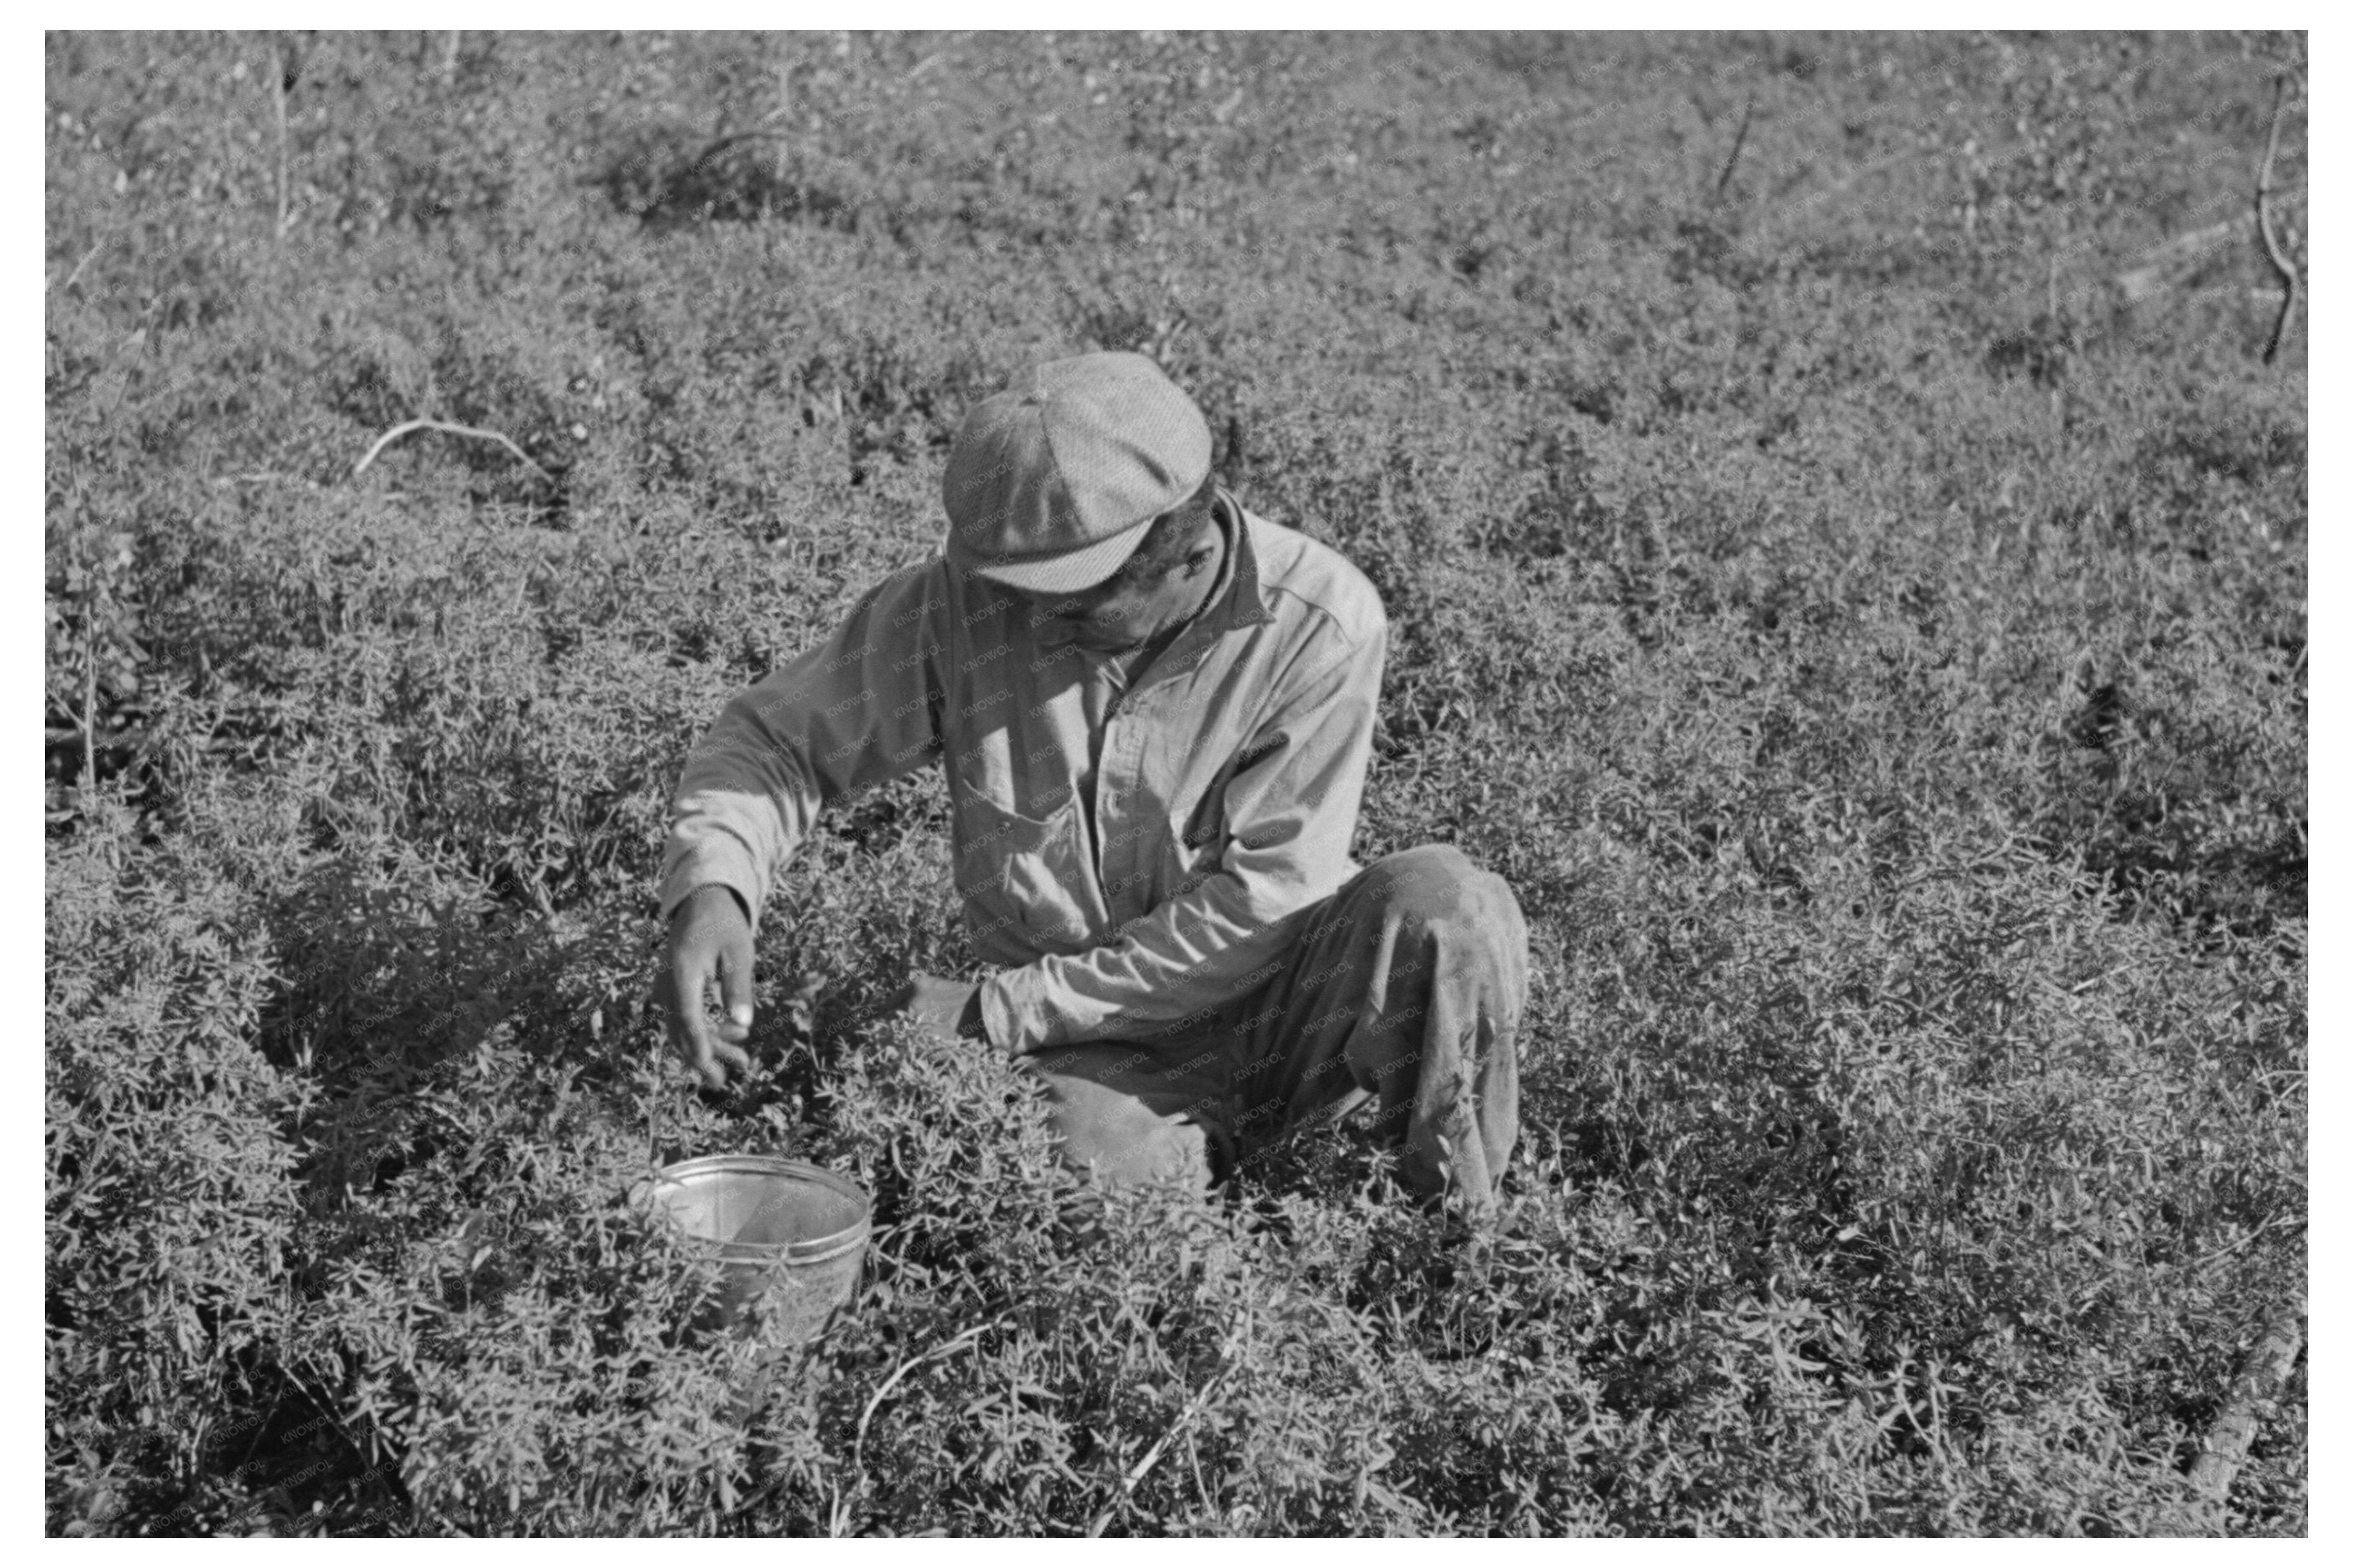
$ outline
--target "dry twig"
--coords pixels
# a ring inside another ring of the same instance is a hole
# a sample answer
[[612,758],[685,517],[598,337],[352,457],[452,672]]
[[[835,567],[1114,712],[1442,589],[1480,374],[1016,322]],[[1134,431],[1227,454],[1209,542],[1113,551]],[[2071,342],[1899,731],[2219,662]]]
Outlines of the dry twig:
[[277,132],[277,237],[282,239],[290,225],[290,152],[287,104],[291,63],[282,48],[273,48],[270,79]]
[[2112,280],[2126,304],[2136,303],[2168,289],[2174,275],[2186,270],[2229,238],[2242,219],[2227,219],[2169,237],[2139,252],[2125,269],[2115,274]]
[[664,1073],[667,1057],[660,1036],[655,1035],[653,1041],[652,1085],[649,1093],[648,1114],[648,1169],[656,1172],[659,1170],[659,1143],[660,1114],[665,1089]]
[[89,798],[95,795],[97,788],[94,738],[96,730],[95,692],[97,660],[97,637],[96,595],[94,591],[90,596],[90,611],[86,630],[82,734],[84,759],[82,810],[89,811]]
[[[1002,1318],[966,1329],[937,1348],[901,1363],[870,1398],[862,1411],[855,1433],[850,1466],[853,1480],[852,1498],[863,1486],[862,1447],[870,1424],[882,1403],[902,1380],[920,1367],[944,1360],[949,1355],[973,1342],[988,1331],[1004,1325]],[[849,1521],[848,1508],[849,1500],[836,1492],[831,1502],[830,1533],[837,1538],[844,1534]],[[740,1515],[773,1493],[781,1481],[763,1489],[736,1510]]]
[[746,142],[761,140],[777,140],[785,137],[786,132],[756,127],[746,131],[719,136],[710,142],[688,163],[681,178],[696,175],[723,152]]
[[554,475],[533,459],[513,441],[500,432],[430,418],[420,417],[406,421],[389,429],[380,437],[353,468],[352,477],[356,478],[365,470],[383,449],[396,440],[420,430],[430,430],[470,438],[492,440],[504,447],[543,479],[554,483]]
[[1246,1310],[1229,1331],[1216,1371],[1193,1395],[1170,1426],[1123,1479],[1119,1496],[1092,1518],[1086,1532],[1088,1538],[1099,1538],[1120,1509],[1129,1500],[1137,1486],[1156,1465],[1178,1435],[1188,1435],[1191,1425],[1210,1396],[1221,1385],[1235,1363],[1234,1352],[1246,1331],[1250,1317]]
[[2283,289],[2282,298],[2263,359],[2267,365],[2274,361],[2300,290],[2299,277],[2285,257],[2271,226],[2267,200],[2272,173],[2279,142],[2286,99],[2287,77],[2284,71],[2274,79],[2274,106],[2266,150],[2258,174],[2254,196],[2255,221],[2269,259]]
[[70,289],[78,282],[85,269],[100,252],[105,243],[102,236],[90,249],[65,279],[62,289]]
[[1756,103],[1756,95],[1752,89],[1731,148],[1715,187],[1714,195],[1715,199],[1721,199],[1741,155],[1750,126]]

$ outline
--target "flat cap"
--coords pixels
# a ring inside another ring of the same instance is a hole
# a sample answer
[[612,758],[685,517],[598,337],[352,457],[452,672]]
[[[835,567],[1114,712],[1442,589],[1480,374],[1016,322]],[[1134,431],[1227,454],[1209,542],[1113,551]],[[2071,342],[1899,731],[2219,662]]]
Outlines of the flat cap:
[[1005,390],[972,408],[958,429],[944,476],[943,497],[950,525],[944,553],[958,567],[1011,586],[1036,592],[1075,592],[1110,578],[1141,542],[1152,520],[1186,500],[1209,474],[1212,438],[1201,410],[1150,359],[1136,353],[1103,352],[1048,362],[1025,370]]

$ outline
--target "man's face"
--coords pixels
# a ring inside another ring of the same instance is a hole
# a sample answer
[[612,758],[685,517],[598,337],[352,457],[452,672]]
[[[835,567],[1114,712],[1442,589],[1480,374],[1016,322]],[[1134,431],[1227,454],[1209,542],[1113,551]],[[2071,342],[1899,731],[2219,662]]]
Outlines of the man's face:
[[1196,613],[1211,584],[1219,547],[1219,531],[1206,527],[1179,562],[1159,573],[1117,574],[1103,584],[1067,594],[1045,594],[1006,588],[1029,609],[1029,624],[1041,645],[1054,648],[1071,644],[1097,654],[1119,654],[1137,649]]

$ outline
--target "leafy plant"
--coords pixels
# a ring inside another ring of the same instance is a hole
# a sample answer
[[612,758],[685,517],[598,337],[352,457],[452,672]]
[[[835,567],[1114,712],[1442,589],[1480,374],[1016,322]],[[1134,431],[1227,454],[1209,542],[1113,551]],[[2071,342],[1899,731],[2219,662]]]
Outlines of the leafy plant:
[[[2307,1527],[2305,1372],[2250,1394],[2306,1286],[2309,441],[2301,335],[2266,366],[2263,258],[2219,242],[2173,281],[2111,282],[2153,247],[2243,209],[2274,72],[2300,37],[952,36],[498,35],[319,35],[286,89],[282,38],[51,33],[46,40],[45,1492],[52,1533],[2299,1534]],[[837,803],[763,914],[755,1078],[710,1097],[661,1058],[650,888],[681,760],[726,699],[823,635],[876,578],[937,548],[937,468],[963,411],[1033,358],[1097,346],[1153,353],[1210,413],[1221,471],[1252,509],[1338,545],[1383,593],[1393,642],[1358,856],[1452,841],[1515,887],[1535,947],[1517,1157],[1498,1235],[1474,1245],[1398,1201],[1378,1153],[1329,1139],[1254,1163],[1224,1195],[1093,1198],[1052,1161],[1029,1080],[881,1016],[906,969],[968,973],[933,775]],[[662,1161],[778,1150],[849,1173],[875,1196],[877,1229],[856,1308],[800,1352],[698,1330],[713,1271],[628,1195]],[[2305,158],[2290,115],[2267,198],[2293,240]],[[2217,1434],[2253,1432],[2218,1493],[2193,1474]],[[421,434],[377,443],[417,416],[496,430],[514,446]]]

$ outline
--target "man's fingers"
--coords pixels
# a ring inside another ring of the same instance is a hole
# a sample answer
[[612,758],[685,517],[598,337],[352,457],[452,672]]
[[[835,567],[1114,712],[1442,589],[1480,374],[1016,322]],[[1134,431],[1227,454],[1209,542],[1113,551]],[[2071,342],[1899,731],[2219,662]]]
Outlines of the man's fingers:
[[747,1037],[754,1014],[754,993],[752,954],[748,942],[732,946],[721,954],[720,964],[723,1009],[727,1019],[719,1031],[723,1040],[736,1044]]
[[712,1089],[724,1090],[729,1083],[727,1068],[732,1068],[738,1073],[749,1076],[752,1064],[748,1054],[738,1047],[714,1037],[706,1029],[703,1037],[687,1054],[687,1065]]
[[[670,1041],[686,1065],[712,1089],[725,1089],[730,1068],[748,1075],[753,1061],[743,1047],[754,1016],[753,935],[736,895],[725,889],[700,889],[673,912],[666,963],[656,985],[659,999],[668,1007]],[[724,1018],[715,1025],[706,1016],[707,993],[715,980],[722,994]]]
[[[732,949],[720,954],[715,976],[707,963],[688,960],[678,964],[670,973],[673,1037],[687,1065],[715,1090],[726,1089],[729,1070],[749,1076],[754,1061],[741,1045],[748,1037],[754,1013],[750,953],[746,942],[742,952]],[[719,980],[727,1016],[714,1025],[705,1015],[705,994],[713,978]]]
[[752,1068],[751,1058],[744,1050],[713,1033],[698,1016],[695,1023],[700,1031],[699,1037],[690,1037],[681,1051],[687,1065],[712,1089],[724,1089],[728,1084],[727,1068],[748,1076]]
[[694,973],[695,966],[682,957],[665,969],[656,984],[656,1001],[666,1010],[669,1037],[691,1060],[693,1047],[702,1037],[700,1000],[701,977]]
[[715,1038],[703,1013],[703,994],[709,976],[706,965],[691,955],[682,955],[665,976],[665,1001],[670,1012],[670,1037],[674,1048],[688,1067],[713,1088],[725,1088],[726,1075],[713,1058],[717,1048],[733,1049]]

